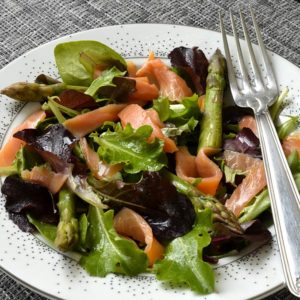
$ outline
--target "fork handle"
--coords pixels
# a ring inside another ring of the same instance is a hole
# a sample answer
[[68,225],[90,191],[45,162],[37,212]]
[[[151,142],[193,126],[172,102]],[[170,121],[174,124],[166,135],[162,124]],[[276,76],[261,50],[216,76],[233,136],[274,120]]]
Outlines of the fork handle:
[[268,186],[277,240],[279,245],[283,269],[287,286],[293,295],[300,296],[300,201],[298,191],[280,143],[274,124],[268,111],[255,115],[266,173],[266,177]]

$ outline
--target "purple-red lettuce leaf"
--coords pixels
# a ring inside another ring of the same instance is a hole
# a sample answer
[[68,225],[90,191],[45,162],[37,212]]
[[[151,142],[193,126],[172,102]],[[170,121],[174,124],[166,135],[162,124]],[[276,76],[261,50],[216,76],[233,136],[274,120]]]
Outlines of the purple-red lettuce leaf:
[[223,146],[224,150],[229,150],[247,154],[252,156],[259,157],[261,156],[261,153],[259,140],[250,128],[243,128],[236,136],[234,139],[226,139],[224,142]]
[[30,214],[37,219],[43,222],[47,223],[56,224],[58,220],[58,213],[55,204],[51,195],[47,188],[37,184],[24,181],[20,178],[16,176],[7,176],[2,186],[1,191],[4,196],[6,200],[5,207],[9,214],[11,219],[19,226],[21,230],[28,231],[26,227],[29,223],[24,220],[26,218],[26,214]]
[[170,59],[172,67],[175,67],[177,70],[182,71],[189,76],[193,84],[195,92],[200,95],[205,94],[206,84],[206,79],[208,72],[208,61],[204,53],[198,47],[188,48],[182,46],[173,49],[169,54],[168,57]]
[[99,98],[102,99],[109,99],[110,101],[115,100],[119,102],[123,102],[126,101],[128,95],[136,90],[136,81],[133,79],[126,77],[114,77],[112,80],[112,85],[104,86],[99,90]]
[[42,131],[35,129],[25,129],[21,131],[16,132],[13,136],[24,141],[30,146],[36,150],[44,159],[50,163],[54,170],[59,172],[63,171],[67,168],[70,161],[71,154],[73,145],[78,140],[61,124],[56,124],[51,126],[44,131]]
[[17,225],[19,229],[23,231],[23,232],[34,233],[36,230],[34,226],[29,222],[25,214],[16,213],[8,212],[9,218],[9,219],[13,221],[13,223]]
[[260,220],[256,219],[241,225],[243,230],[243,234],[238,234],[234,232],[229,230],[223,223],[215,222],[213,225],[213,232],[211,244],[205,249],[205,255],[208,256],[218,257],[223,256],[234,251],[239,251],[251,242],[261,243],[265,243],[269,241],[271,237],[271,233],[265,227],[265,226]]
[[122,207],[127,207],[132,209],[143,216],[149,224],[158,240],[163,241],[169,241],[177,237],[184,235],[192,229],[196,217],[194,208],[191,202],[185,195],[178,193],[175,187],[167,179],[163,177],[157,172],[144,172],[142,178],[138,183],[126,184],[117,181],[104,184],[100,182],[91,182],[103,198],[102,201],[111,207],[118,209]]
[[96,102],[93,97],[82,92],[73,90],[66,90],[59,94],[59,101],[56,97],[55,101],[62,105],[72,109],[76,109],[91,108],[98,106]]
[[228,125],[229,124],[237,124],[244,116],[253,115],[253,110],[250,108],[234,106],[227,106],[223,108],[222,117],[222,121],[224,126]]

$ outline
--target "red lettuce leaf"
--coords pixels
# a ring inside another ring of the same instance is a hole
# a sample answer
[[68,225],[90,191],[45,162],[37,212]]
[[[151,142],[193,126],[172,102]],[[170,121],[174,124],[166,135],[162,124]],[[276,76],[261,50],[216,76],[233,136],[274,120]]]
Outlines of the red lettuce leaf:
[[9,212],[9,219],[13,221],[19,228],[20,229],[24,232],[33,233],[36,231],[35,227],[30,223],[25,215],[18,213],[13,213]]
[[38,184],[27,182],[16,176],[7,176],[2,186],[1,191],[5,197],[6,201],[5,203],[5,207],[14,223],[15,223],[19,226],[21,230],[26,231],[30,231],[27,223],[24,219],[26,214],[30,214],[39,220],[46,223],[57,224],[58,220],[58,214],[56,206],[50,193],[48,189]]
[[74,109],[79,109],[96,107],[98,106],[93,97],[90,96],[78,91],[72,90],[66,90],[59,94],[59,100],[54,100],[58,103],[69,108]]
[[159,172],[144,172],[142,178],[138,183],[128,184],[113,182],[109,183],[102,187],[98,188],[102,195],[108,195],[104,203],[114,208],[128,207],[142,215],[149,224],[152,229],[154,234],[159,241],[170,241],[177,237],[182,236],[191,230],[194,224],[196,216],[194,208],[190,200],[185,195],[178,193],[175,187],[165,178],[161,176]]
[[35,149],[45,160],[49,162],[55,171],[59,172],[63,171],[67,168],[70,161],[71,153],[73,144],[78,140],[61,124],[56,124],[51,126],[44,131],[41,131],[37,129],[25,129],[21,131],[16,132],[13,136],[24,141],[31,147]]
[[113,85],[115,86],[105,86],[101,88],[100,87],[99,93],[100,97],[116,100],[119,102],[123,102],[126,101],[128,95],[133,92],[136,91],[136,81],[133,79],[126,77],[114,77],[112,81]]
[[247,154],[253,156],[257,157],[261,157],[261,153],[259,140],[250,128],[243,128],[236,136],[234,139],[226,139],[224,142],[223,146],[224,150],[229,150]]
[[245,107],[232,106],[228,106],[223,108],[222,117],[222,121],[224,126],[228,125],[229,124],[237,124],[244,116],[248,116],[249,115],[253,116],[253,111],[251,108]]
[[208,61],[205,55],[202,50],[197,47],[190,48],[182,47],[175,48],[169,53],[168,58],[170,59],[172,67],[175,67],[186,74],[188,74],[193,83],[195,92],[200,95],[205,94],[206,84],[206,79],[208,72]]
[[235,250],[239,251],[251,242],[264,243],[268,242],[271,238],[271,234],[268,229],[266,229],[264,225],[260,220],[256,219],[241,225],[244,232],[243,234],[238,234],[231,231],[222,223],[214,223],[214,232],[211,243],[205,250],[205,257],[212,257],[221,256]]

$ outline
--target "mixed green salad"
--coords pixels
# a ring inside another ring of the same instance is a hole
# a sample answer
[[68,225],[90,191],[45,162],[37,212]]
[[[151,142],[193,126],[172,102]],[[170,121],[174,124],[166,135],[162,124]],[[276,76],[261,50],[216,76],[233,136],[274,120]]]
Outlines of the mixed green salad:
[[[55,48],[54,55],[59,74],[59,79],[40,73],[33,83],[19,82],[2,89],[0,93],[20,101],[41,103],[40,108],[16,128],[0,151],[0,175],[5,177],[1,190],[5,198],[5,206],[11,220],[26,232],[38,232],[61,251],[75,251],[81,255],[79,263],[90,275],[103,277],[112,272],[132,276],[147,272],[153,273],[159,280],[186,285],[196,293],[203,294],[214,292],[214,274],[212,266],[222,257],[235,254],[252,242],[267,242],[271,237],[262,220],[268,219],[270,203],[255,121],[251,110],[234,106],[223,99],[227,92],[226,77],[226,61],[218,49],[209,60],[199,48],[177,47],[168,54],[168,61],[156,58],[152,52],[142,66],[137,66],[107,46],[96,41],[75,41],[58,44]],[[284,122],[279,122],[279,116],[288,94],[284,89],[270,110],[290,166],[298,186],[300,186],[300,137],[294,133],[299,117],[287,116]]]

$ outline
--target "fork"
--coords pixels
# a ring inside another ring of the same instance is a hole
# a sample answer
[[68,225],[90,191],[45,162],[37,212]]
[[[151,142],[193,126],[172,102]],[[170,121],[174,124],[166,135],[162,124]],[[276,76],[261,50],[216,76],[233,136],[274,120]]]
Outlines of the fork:
[[272,120],[268,108],[275,100],[278,93],[278,89],[275,76],[258,26],[252,9],[250,6],[251,15],[263,61],[266,73],[267,83],[263,81],[261,72],[256,59],[242,12],[240,11],[240,17],[254,75],[254,83],[250,82],[237,32],[234,18],[232,12],[230,12],[231,23],[237,49],[238,59],[242,80],[242,86],[240,89],[236,79],[222,17],[220,13],[220,23],[228,71],[228,77],[233,98],[236,104],[243,107],[250,107],[253,109],[257,125],[269,192],[274,222],[286,284],[291,293],[299,297],[300,292],[300,199],[297,188],[285,157]]

